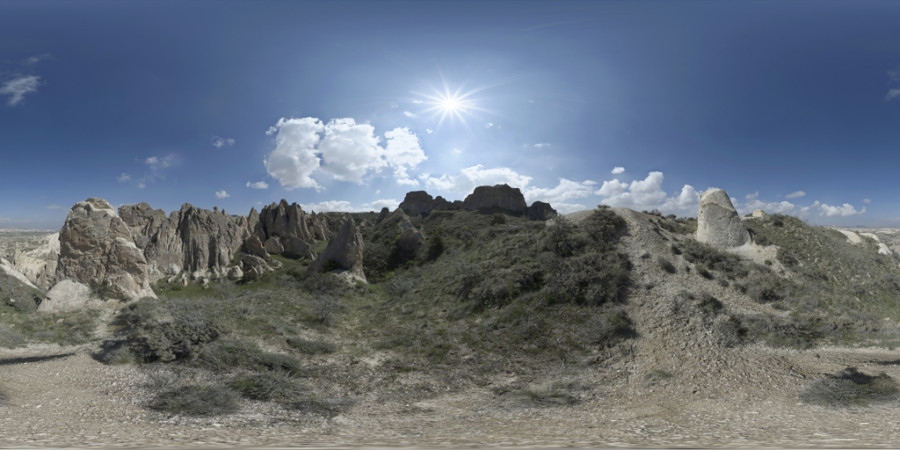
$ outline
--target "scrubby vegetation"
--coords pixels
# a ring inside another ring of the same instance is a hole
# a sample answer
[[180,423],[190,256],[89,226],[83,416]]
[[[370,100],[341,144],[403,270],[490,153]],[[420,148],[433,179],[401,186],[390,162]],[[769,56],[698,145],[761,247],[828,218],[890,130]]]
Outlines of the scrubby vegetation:
[[35,312],[38,304],[43,297],[43,293],[20,282],[0,271],[0,348],[12,348],[24,346],[29,342],[48,342],[63,345],[74,345],[88,342],[96,327],[99,314],[95,311],[80,311],[69,313],[39,314]]
[[807,384],[799,397],[801,401],[810,404],[831,407],[866,406],[873,403],[896,402],[900,397],[900,388],[895,380],[886,374],[871,376],[859,371],[855,368],[850,367]]

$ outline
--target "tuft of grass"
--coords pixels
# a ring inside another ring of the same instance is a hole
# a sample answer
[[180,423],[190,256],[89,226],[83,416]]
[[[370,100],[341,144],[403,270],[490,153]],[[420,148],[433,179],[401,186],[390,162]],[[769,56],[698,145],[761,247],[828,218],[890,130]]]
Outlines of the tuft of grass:
[[268,372],[239,375],[228,382],[228,386],[241,394],[244,398],[263,401],[275,401],[283,403],[289,403],[304,400],[307,390],[296,378],[289,373],[282,371],[270,371]]
[[661,269],[670,274],[675,274],[677,271],[676,267],[667,259],[661,255],[657,257],[657,262]]
[[830,407],[868,406],[873,403],[895,402],[900,398],[900,388],[893,378],[883,373],[876,376],[871,376],[861,372],[852,366],[848,368],[809,383],[799,395],[800,400],[804,403]]
[[239,408],[239,396],[237,392],[227,387],[216,385],[188,385],[162,391],[156,394],[149,404],[149,408],[159,411],[177,415],[200,416],[214,416],[235,413]]

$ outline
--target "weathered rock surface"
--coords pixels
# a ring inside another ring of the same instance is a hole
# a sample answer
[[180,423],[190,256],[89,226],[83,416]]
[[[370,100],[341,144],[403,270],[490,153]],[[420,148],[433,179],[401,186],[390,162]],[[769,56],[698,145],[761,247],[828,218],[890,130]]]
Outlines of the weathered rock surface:
[[316,259],[309,269],[310,272],[322,272],[330,270],[341,270],[354,278],[365,282],[366,278],[363,269],[363,250],[364,246],[362,236],[352,219],[347,218],[339,234],[331,240],[326,248]]
[[266,249],[265,249],[258,236],[254,235],[246,239],[243,245],[243,249],[245,253],[256,256],[263,259],[267,259],[269,255]]
[[536,201],[527,209],[527,217],[531,220],[540,220],[545,221],[558,216],[557,211],[548,203]]
[[271,237],[267,239],[264,245],[265,250],[270,254],[282,254],[284,251],[284,247],[281,243],[279,237],[275,236],[276,237]]
[[0,273],[4,274],[7,276],[14,278],[23,284],[33,289],[40,290],[37,286],[30,281],[27,277],[16,269],[13,264],[6,260],[0,257]]
[[737,247],[747,243],[750,239],[749,233],[743,224],[726,192],[721,189],[709,189],[701,195],[698,216],[697,240],[721,248]]
[[70,280],[63,280],[58,283],[47,293],[46,297],[36,309],[41,312],[69,312],[91,307],[102,306],[105,302],[97,298],[93,293],[90,287],[78,282]]
[[121,218],[131,228],[131,234],[136,246],[142,250],[148,263],[148,273],[152,282],[164,277],[176,275],[184,269],[184,246],[178,230],[178,220],[177,213],[173,212],[168,218],[163,210],[154,210],[146,203],[142,202],[138,204],[121,206],[118,211]]
[[110,289],[112,295],[124,298],[156,297],[149,285],[148,265],[143,253],[135,244],[130,229],[105,200],[94,198],[90,198],[73,206],[60,233],[60,252],[56,274],[57,281],[70,280],[87,285],[104,285]]
[[408,216],[421,216],[426,215],[433,210],[449,210],[452,204],[439,195],[435,199],[425,191],[412,191],[407,193],[403,201],[399,206]]
[[502,213],[517,216],[524,216],[527,212],[528,208],[523,195],[518,188],[513,188],[505,184],[492,186],[482,186],[476,187],[472,194],[468,195],[463,202],[463,209],[487,214]]
[[37,248],[26,251],[16,251],[12,258],[11,264],[14,269],[22,274],[35,285],[41,289],[46,290],[53,285],[59,253],[59,233],[54,233],[46,237]]
[[280,242],[283,247],[282,255],[289,258],[298,259],[313,259],[314,257],[309,244],[298,237],[285,237],[280,239]]
[[184,247],[184,269],[192,272],[217,269],[224,271],[249,234],[247,227],[247,218],[229,216],[223,212],[215,212],[194,207],[186,203],[177,214],[178,231]]

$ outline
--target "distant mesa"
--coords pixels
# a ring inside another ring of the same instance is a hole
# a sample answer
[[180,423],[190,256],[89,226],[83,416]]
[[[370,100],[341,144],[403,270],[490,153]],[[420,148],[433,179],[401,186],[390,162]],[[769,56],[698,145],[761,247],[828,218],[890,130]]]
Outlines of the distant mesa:
[[451,203],[439,196],[435,198],[423,191],[409,192],[399,207],[410,217],[425,216],[433,210],[461,209],[486,214],[493,214],[500,213],[519,217],[523,216],[533,220],[547,220],[557,216],[557,212],[548,203],[536,202],[529,208],[520,189],[511,187],[506,184],[491,186],[479,186],[461,202],[455,201]]
[[749,233],[743,224],[728,195],[724,190],[712,188],[701,194],[698,217],[697,240],[719,248],[739,247],[751,241]]

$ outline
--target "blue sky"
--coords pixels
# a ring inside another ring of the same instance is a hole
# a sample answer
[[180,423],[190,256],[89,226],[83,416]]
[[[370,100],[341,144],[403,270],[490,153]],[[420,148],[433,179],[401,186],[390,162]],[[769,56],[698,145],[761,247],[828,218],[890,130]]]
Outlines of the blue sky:
[[145,201],[168,212],[185,203],[241,214],[282,198],[315,210],[373,210],[396,206],[408,191],[421,190],[453,200],[463,198],[477,185],[505,182],[521,188],[529,201],[545,200],[564,212],[606,204],[695,216],[698,194],[711,186],[726,189],[742,213],[757,208],[797,215],[817,224],[899,226],[898,172],[900,155],[900,2],[876,1],[587,1],[407,1],[228,1],[7,1],[0,2],[0,227],[59,228],[73,203],[95,195],[118,205]]

